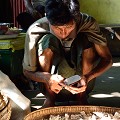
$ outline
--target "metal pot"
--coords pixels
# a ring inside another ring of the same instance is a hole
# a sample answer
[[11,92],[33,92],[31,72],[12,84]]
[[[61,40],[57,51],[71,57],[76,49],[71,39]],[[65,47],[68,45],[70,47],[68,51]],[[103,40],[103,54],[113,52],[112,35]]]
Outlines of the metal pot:
[[5,23],[0,23],[0,35],[4,35],[8,30],[8,28],[9,24]]

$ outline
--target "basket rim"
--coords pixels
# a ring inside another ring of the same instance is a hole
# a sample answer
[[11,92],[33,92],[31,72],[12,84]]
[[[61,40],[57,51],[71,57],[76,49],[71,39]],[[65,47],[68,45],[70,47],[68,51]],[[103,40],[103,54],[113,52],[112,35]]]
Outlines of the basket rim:
[[65,113],[65,112],[68,113],[76,113],[81,111],[90,112],[98,112],[96,111],[101,112],[99,111],[104,112],[106,112],[114,114],[115,112],[120,111],[120,108],[114,107],[100,106],[93,106],[89,105],[91,106],[83,105],[85,106],[59,106],[44,108],[39,109],[30,113],[24,117],[24,120],[29,120],[29,116],[31,118],[37,117],[35,116],[37,115],[41,118],[47,115],[53,114],[54,116],[54,114]]

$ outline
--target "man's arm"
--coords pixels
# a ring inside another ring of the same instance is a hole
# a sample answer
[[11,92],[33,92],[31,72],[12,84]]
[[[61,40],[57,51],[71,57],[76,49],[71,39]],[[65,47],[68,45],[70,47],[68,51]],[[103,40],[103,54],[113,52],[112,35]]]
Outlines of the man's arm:
[[107,46],[103,46],[101,45],[95,44],[95,48],[100,58],[100,60],[98,64],[97,64],[95,68],[94,67],[95,60],[96,56],[96,54],[94,54],[95,52],[93,48],[85,49],[83,53],[83,76],[81,76],[81,79],[77,87],[71,86],[70,87],[66,86],[66,89],[70,91],[71,93],[76,94],[83,92],[86,90],[88,82],[99,76],[109,69],[112,65],[112,57]]
[[39,82],[45,83],[46,88],[50,90],[50,89],[57,94],[58,93],[61,91],[63,87],[59,84],[62,80],[63,81],[64,78],[60,75],[55,74],[51,74],[47,72],[41,72],[39,71],[33,72],[25,70],[23,72],[26,77],[34,81]]
[[99,56],[100,56],[100,60],[96,67],[91,71],[87,74],[84,76],[87,78],[87,82],[88,82],[94,78],[98,77],[99,76],[109,69],[112,65],[112,57],[110,52],[107,46],[103,46],[101,45],[95,44],[95,48]]
[[26,70],[23,70],[24,75],[28,78],[34,81],[38,82],[42,82],[46,84],[48,84],[49,79],[50,81],[51,74],[47,72],[43,72],[37,71],[34,72]]

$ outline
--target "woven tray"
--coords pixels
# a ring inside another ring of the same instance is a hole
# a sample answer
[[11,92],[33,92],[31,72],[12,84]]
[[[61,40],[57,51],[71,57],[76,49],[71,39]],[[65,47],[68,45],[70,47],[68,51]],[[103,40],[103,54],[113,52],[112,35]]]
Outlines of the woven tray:
[[97,112],[105,112],[113,114],[118,111],[120,111],[120,108],[111,107],[99,106],[61,106],[59,107],[51,107],[37,110],[32,112],[25,117],[24,120],[40,120],[44,118],[45,116],[49,115],[53,114],[51,115],[66,113],[78,113],[82,111],[86,112],[84,113]]
[[10,99],[7,98],[1,95],[1,92],[0,95],[0,120],[10,120],[11,114],[11,106]]

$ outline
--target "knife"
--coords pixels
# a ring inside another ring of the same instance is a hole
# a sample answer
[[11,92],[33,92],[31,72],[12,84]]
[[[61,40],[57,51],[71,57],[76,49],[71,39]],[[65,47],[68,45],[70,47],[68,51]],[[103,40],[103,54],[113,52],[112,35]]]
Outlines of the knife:
[[65,79],[64,82],[66,85],[70,85],[74,84],[80,80],[82,78],[78,75],[73,75],[75,76],[72,76],[68,78]]

